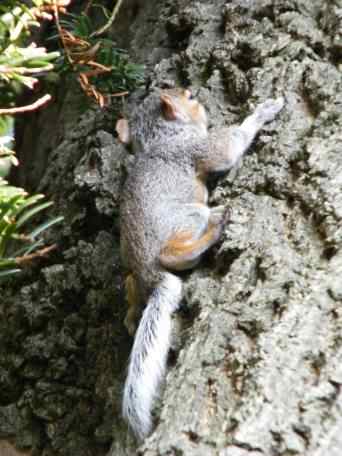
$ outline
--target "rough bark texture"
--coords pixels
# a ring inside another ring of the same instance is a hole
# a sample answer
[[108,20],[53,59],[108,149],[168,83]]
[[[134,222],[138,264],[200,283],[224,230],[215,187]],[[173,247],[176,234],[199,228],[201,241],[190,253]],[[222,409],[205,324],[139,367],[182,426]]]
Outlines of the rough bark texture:
[[175,317],[175,345],[163,395],[156,409],[156,430],[138,450],[120,418],[121,393],[131,341],[122,325],[125,311],[119,256],[118,201],[128,155],[114,137],[115,112],[88,110],[80,114],[78,93],[67,83],[59,89],[55,106],[38,114],[35,120],[21,127],[21,151],[27,184],[51,195],[56,202],[56,212],[65,216],[65,224],[51,236],[58,240],[60,248],[46,263],[28,272],[1,293],[0,322],[0,439],[13,440],[18,448],[32,449],[33,454],[47,456],[196,455],[243,456],[274,455],[339,456],[342,451],[342,182],[342,105],[341,50],[342,2],[338,0],[201,0],[151,0],[143,2],[126,1],[113,32],[114,39],[128,47],[134,59],[146,64],[149,83],[161,86],[169,81],[199,89],[199,97],[208,110],[211,125],[238,123],[259,102],[282,93],[287,105],[279,117],[258,138],[240,167],[219,180],[212,193],[211,204],[229,204],[233,215],[219,246],[208,254],[201,266],[185,277],[185,300],[189,309]]

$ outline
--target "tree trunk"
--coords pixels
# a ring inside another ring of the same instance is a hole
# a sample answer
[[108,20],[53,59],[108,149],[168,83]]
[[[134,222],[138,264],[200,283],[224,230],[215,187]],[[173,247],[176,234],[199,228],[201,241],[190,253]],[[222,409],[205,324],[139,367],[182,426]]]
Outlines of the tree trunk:
[[209,252],[199,268],[184,277],[186,310],[174,316],[175,340],[163,394],[155,410],[155,430],[138,450],[121,419],[120,404],[127,360],[132,342],[123,325],[125,308],[119,252],[118,201],[128,155],[113,135],[120,104],[107,111],[80,108],[81,94],[67,81],[59,88],[55,104],[18,128],[25,183],[51,196],[56,201],[56,213],[65,215],[64,225],[50,237],[58,240],[59,249],[48,261],[26,272],[1,294],[0,321],[0,437],[43,456],[203,455],[236,456],[280,455],[339,456],[342,451],[342,223],[342,121],[341,32],[342,2],[338,0],[187,0],[125,1],[111,33],[119,46],[128,46],[133,59],[146,65],[147,83],[160,87],[173,83],[193,88],[208,111],[210,126],[236,124],[258,103],[281,94],[287,99],[285,109],[258,137],[240,166],[215,182],[209,203],[230,205],[232,216],[220,244]]

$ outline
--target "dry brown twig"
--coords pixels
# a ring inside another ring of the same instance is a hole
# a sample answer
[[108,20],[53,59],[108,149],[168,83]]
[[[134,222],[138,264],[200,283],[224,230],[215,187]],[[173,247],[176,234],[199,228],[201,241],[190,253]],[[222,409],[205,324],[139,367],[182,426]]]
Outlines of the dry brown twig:
[[92,6],[94,0],[88,0],[88,2],[85,8],[84,13],[87,15]]
[[[79,73],[78,80],[82,89],[88,97],[93,98],[102,107],[107,104],[109,99],[115,97],[119,97],[127,95],[129,91],[124,91],[112,94],[101,94],[90,81],[91,77],[97,76],[111,71],[111,68],[103,65],[96,61],[96,57],[101,45],[100,41],[93,45],[85,40],[75,36],[69,31],[63,28],[60,23],[58,9],[55,5],[55,17],[57,30],[68,61],[75,71]],[[116,17],[124,0],[117,0],[111,15],[108,21],[104,26],[90,35],[90,37],[98,36],[102,34],[110,28]],[[93,4],[93,0],[88,0],[84,12],[86,15],[88,13]],[[78,64],[90,66],[89,71],[80,71],[77,67]]]
[[21,267],[22,266],[29,263],[38,258],[43,258],[47,257],[50,252],[57,249],[57,244],[53,244],[53,245],[45,247],[31,254],[25,255],[21,257],[17,257],[15,260],[16,264]]
[[[100,49],[101,43],[99,42],[92,46],[90,43],[83,39],[76,37],[69,31],[61,27],[59,17],[58,9],[55,6],[55,13],[57,30],[68,60],[76,72],[78,64],[84,64],[92,68],[88,71],[79,72],[78,80],[82,89],[88,97],[93,98],[102,108],[106,103],[108,97],[102,94],[90,83],[89,78],[95,76],[111,71],[111,68],[102,65],[95,61],[97,52]],[[87,10],[91,7],[92,1],[89,1],[86,7]]]
[[117,1],[114,8],[112,13],[107,23],[102,27],[98,30],[92,33],[91,36],[91,37],[95,36],[99,36],[109,29],[115,20],[116,17],[118,13],[123,2],[123,0],[117,0]]

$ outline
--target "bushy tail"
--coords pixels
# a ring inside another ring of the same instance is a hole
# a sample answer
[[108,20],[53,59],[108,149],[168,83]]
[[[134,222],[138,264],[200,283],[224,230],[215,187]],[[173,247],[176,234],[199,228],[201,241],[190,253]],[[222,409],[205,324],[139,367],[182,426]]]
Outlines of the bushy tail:
[[152,426],[151,411],[154,400],[158,394],[160,385],[165,373],[167,356],[170,345],[171,323],[171,315],[178,307],[181,300],[181,293],[182,287],[180,279],[172,274],[166,272],[163,278],[151,295],[144,311],[136,333],[129,364],[128,373],[124,389],[123,404],[123,415],[136,436],[141,440],[149,434]]

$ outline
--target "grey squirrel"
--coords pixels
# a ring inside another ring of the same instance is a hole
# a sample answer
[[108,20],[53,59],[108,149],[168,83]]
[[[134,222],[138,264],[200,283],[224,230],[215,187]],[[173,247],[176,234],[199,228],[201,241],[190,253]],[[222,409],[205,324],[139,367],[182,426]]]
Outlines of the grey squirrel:
[[122,408],[124,417],[139,440],[143,440],[152,430],[151,410],[165,372],[170,340],[172,313],[178,309],[182,296],[182,283],[180,278],[171,272],[184,270],[194,267],[199,261],[203,253],[219,240],[227,217],[227,210],[222,206],[209,208],[207,204],[208,195],[205,182],[209,173],[228,170],[238,162],[264,124],[273,120],[284,105],[284,98],[270,99],[259,105],[239,126],[208,131],[205,108],[186,89],[167,89],[153,92],[133,111],[129,122],[125,119],[120,119],[116,126],[119,138],[125,144],[131,143],[135,152],[135,163],[124,185],[120,213],[122,259],[129,273],[126,282],[128,302],[129,306],[125,323],[130,334],[134,333],[142,305],[146,303],[134,340],[124,391]]

